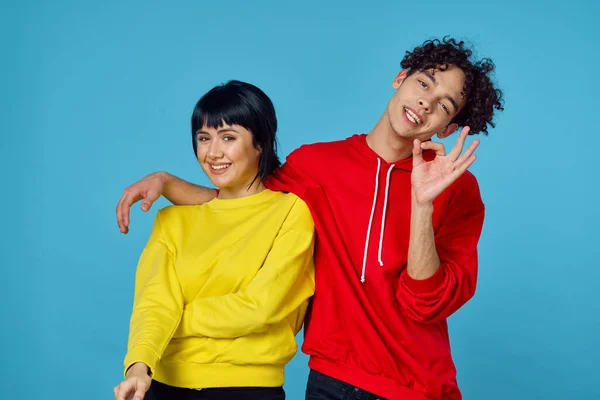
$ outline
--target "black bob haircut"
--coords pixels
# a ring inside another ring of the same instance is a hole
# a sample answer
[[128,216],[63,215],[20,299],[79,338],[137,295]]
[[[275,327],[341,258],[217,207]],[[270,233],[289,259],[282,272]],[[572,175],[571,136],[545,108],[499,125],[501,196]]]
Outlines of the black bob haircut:
[[409,70],[409,74],[419,71],[434,69],[444,70],[453,64],[465,73],[465,85],[463,89],[463,94],[466,100],[464,108],[452,120],[460,126],[470,126],[470,135],[482,132],[487,135],[488,131],[488,126],[495,127],[493,119],[495,110],[502,111],[504,104],[502,91],[496,88],[490,76],[495,68],[493,61],[487,57],[477,61],[472,59],[473,51],[466,47],[464,41],[457,41],[452,38],[444,37],[441,41],[437,39],[426,41],[411,52],[407,51],[405,56],[401,63],[401,68]]
[[261,150],[257,175],[262,181],[274,171],[281,163],[277,156],[277,145],[276,138],[277,122],[275,110],[272,101],[262,90],[251,84],[235,80],[231,80],[225,84],[216,86],[200,98],[195,107],[191,118],[192,136],[192,142],[195,156],[197,153],[197,132],[204,127],[216,129],[221,127],[225,124],[242,126],[252,134],[254,146]]

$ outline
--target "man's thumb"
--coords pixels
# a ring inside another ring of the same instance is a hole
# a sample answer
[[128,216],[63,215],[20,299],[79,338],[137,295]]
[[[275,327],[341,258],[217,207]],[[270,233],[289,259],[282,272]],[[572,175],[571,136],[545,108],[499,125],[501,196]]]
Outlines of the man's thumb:
[[141,205],[142,212],[143,211],[145,212],[149,211],[152,205],[152,202],[147,200],[144,200]]
[[159,191],[153,190],[149,190],[147,193],[141,206],[142,210],[146,212],[150,209],[153,203],[159,198],[161,193]]

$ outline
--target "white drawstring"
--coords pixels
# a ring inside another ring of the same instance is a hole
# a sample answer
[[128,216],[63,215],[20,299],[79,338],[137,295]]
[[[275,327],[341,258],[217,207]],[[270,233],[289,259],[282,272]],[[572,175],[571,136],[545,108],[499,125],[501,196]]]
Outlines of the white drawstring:
[[375,184],[374,196],[371,214],[370,216],[366,238],[363,260],[361,279],[361,283],[365,283],[365,275],[367,258],[369,241],[372,224],[375,210],[378,191],[378,185],[379,175],[381,164],[380,158],[376,158],[378,163]]
[[385,225],[385,221],[387,208],[389,189],[389,185],[391,173],[395,165],[391,165],[388,171],[386,179],[386,185],[384,201],[384,206],[382,216],[380,236],[379,246],[378,253],[378,259],[380,267],[384,265],[382,258],[382,250],[384,234]]

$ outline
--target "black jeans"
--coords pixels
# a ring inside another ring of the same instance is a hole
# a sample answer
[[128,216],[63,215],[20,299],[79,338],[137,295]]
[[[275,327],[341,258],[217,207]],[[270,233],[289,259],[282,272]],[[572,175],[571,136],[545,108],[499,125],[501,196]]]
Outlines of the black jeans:
[[306,400],[385,400],[384,398],[351,385],[339,380],[313,370],[311,370],[309,376],[306,391]]
[[285,400],[285,393],[282,387],[238,387],[216,388],[210,388],[199,390],[174,387],[153,380],[149,390],[144,398],[146,400]]

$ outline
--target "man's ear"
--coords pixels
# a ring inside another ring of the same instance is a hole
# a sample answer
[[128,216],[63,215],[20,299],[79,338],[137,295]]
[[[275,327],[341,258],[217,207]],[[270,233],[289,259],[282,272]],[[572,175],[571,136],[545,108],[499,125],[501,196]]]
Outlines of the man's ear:
[[438,138],[442,139],[447,137],[454,133],[457,129],[458,129],[459,125],[455,123],[451,123],[443,129],[443,131],[437,134]]
[[394,79],[392,83],[392,87],[396,90],[397,90],[408,75],[409,71],[406,69],[404,69],[398,73]]

